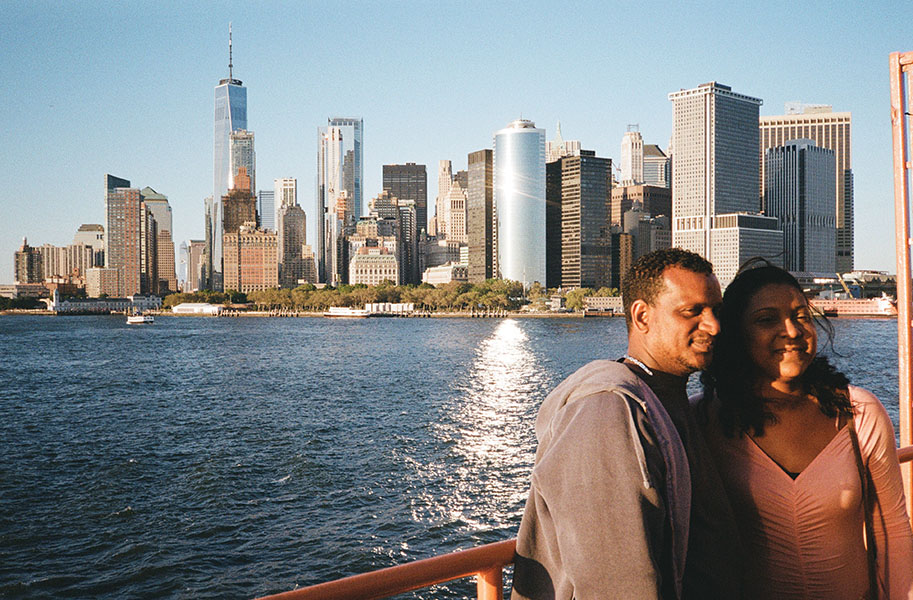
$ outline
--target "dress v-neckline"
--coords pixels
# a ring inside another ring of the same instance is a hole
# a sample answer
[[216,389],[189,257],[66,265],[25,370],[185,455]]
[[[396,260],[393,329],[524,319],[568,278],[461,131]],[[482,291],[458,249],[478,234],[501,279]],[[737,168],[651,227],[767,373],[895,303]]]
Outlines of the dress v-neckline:
[[751,435],[746,434],[745,436],[749,441],[751,446],[754,447],[775,470],[788,479],[794,486],[798,481],[819,459],[822,455],[826,453],[835,442],[844,432],[848,430],[848,423],[845,423],[835,434],[831,439],[805,467],[797,474],[795,478],[791,477],[790,473],[776,461],[755,441]]

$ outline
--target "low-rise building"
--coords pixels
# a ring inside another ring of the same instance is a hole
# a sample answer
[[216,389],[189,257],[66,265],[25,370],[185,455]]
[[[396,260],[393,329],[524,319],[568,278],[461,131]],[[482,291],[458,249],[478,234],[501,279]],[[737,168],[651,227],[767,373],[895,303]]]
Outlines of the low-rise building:
[[384,281],[391,281],[397,286],[400,282],[400,278],[398,260],[395,254],[385,247],[371,246],[359,247],[357,252],[352,258],[349,265],[349,282],[354,285],[361,284],[372,286],[377,285]]
[[455,281],[460,282],[468,282],[468,265],[457,263],[447,263],[443,265],[428,268],[424,271],[421,282],[433,285],[439,285]]

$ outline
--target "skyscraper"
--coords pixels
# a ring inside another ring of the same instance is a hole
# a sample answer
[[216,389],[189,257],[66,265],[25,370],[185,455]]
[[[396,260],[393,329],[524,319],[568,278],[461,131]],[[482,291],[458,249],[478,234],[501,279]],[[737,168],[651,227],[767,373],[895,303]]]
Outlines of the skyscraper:
[[[342,238],[347,229],[353,228],[359,214],[366,211],[367,207],[362,205],[362,181],[363,177],[362,158],[363,122],[361,118],[337,118],[329,118],[327,126],[318,128],[318,155],[316,212],[318,274],[321,282],[337,281],[340,273],[339,267],[345,268],[344,261],[335,255],[343,247]],[[328,270],[331,264],[336,271]]]
[[834,175],[836,168],[835,153],[831,150],[817,147],[812,139],[800,139],[787,142],[784,146],[768,148],[765,153],[765,169],[764,196],[767,215],[778,219],[780,227],[784,234],[784,267],[791,271],[834,273],[836,262],[836,183]]
[[817,147],[831,150],[835,153],[836,223],[836,271],[842,273],[854,270],[854,189],[851,159],[851,112],[833,112],[830,105],[803,105],[787,104],[786,115],[759,117],[760,139],[759,159],[762,181],[764,181],[764,154],[766,149],[785,145],[788,140],[809,139],[814,141]]
[[280,286],[290,288],[297,287],[299,280],[305,279],[305,262],[303,256],[303,247],[306,243],[306,215],[299,205],[295,204],[282,206],[280,221],[283,227],[279,232],[278,246],[279,250],[280,274]]
[[519,281],[527,285],[538,282],[544,285],[546,280],[546,249],[545,130],[536,128],[532,121],[519,119],[495,133],[493,143],[493,194],[497,217],[497,238],[499,277]]
[[548,204],[560,206],[560,227],[552,227],[553,236],[560,231],[560,253],[558,257],[549,256],[550,260],[556,258],[560,261],[560,281],[548,281],[549,286],[601,288],[610,284],[610,266],[609,207],[612,189],[612,176],[611,159],[596,157],[595,152],[582,150],[580,155],[566,157],[548,165]]
[[629,125],[621,144],[621,150],[620,154],[621,166],[620,185],[625,186],[639,184],[644,182],[644,146],[643,139],[640,133],[637,125]]
[[484,149],[468,154],[467,222],[467,233],[469,257],[468,271],[469,283],[480,283],[494,276],[493,265],[493,161],[492,150]]
[[215,88],[214,101],[214,148],[213,191],[212,200],[207,204],[211,233],[208,239],[211,247],[207,249],[207,289],[222,290],[222,213],[221,199],[232,186],[233,177],[231,161],[231,133],[237,130],[247,130],[247,91],[240,80],[233,78],[231,24],[229,30],[229,77],[221,80]]
[[[298,206],[297,193],[297,178],[280,178],[274,180],[274,190],[272,194],[274,198],[273,210],[274,214],[269,217],[274,220],[275,225],[271,228],[279,233],[280,239],[280,251],[281,249],[282,225],[281,219],[285,208],[293,206]],[[261,212],[261,219],[264,217]],[[280,263],[282,258],[280,254]]]
[[116,270],[118,278],[117,297],[142,293],[141,277],[142,271],[142,252],[145,211],[139,189],[129,187],[131,181],[105,174],[105,211],[106,215],[105,232],[105,267]]
[[426,166],[414,163],[398,164],[383,165],[383,190],[387,191],[400,200],[414,200],[417,219],[416,224],[418,231],[427,230],[427,177]]
[[581,148],[581,144],[579,140],[564,140],[562,136],[560,121],[556,126],[556,135],[554,140],[546,141],[545,144],[546,162],[548,163],[556,161],[563,157],[579,155]]
[[234,179],[237,175],[241,167],[245,167],[249,182],[250,188],[249,190],[252,194],[256,189],[256,164],[254,144],[254,132],[241,129],[230,132],[230,161],[231,167],[230,176],[229,189],[236,187],[234,184]]
[[450,189],[453,181],[452,164],[450,160],[444,159],[439,161],[438,176],[438,193],[436,198],[435,213],[435,223],[434,232],[435,236],[446,237],[447,225],[449,217],[449,209],[450,205],[449,198]]
[[667,188],[671,189],[671,158],[662,151],[659,146],[652,144],[648,144],[643,146],[643,183],[648,185]]
[[454,178],[448,194],[447,211],[448,217],[445,237],[447,241],[463,244],[467,243],[466,213],[467,199],[468,177],[467,171],[459,171]]
[[673,245],[693,251],[710,260],[722,286],[728,285],[743,257],[758,255],[774,259],[782,250],[782,235],[776,227],[776,220],[759,215],[759,181],[757,173],[758,136],[756,132],[760,99],[733,92],[730,87],[711,81],[693,89],[670,93],[669,98],[673,103]]
[[240,227],[249,222],[257,223],[256,206],[256,199],[251,190],[249,180],[246,174],[246,168],[241,166],[233,179],[235,185],[222,197],[223,213],[223,219],[222,228],[223,234],[237,233]]
[[258,211],[261,221],[261,227],[266,230],[277,231],[277,220],[275,202],[275,194],[274,190],[260,190],[258,194]]
[[157,253],[157,262],[158,288],[160,293],[177,292],[177,276],[175,270],[175,256],[174,243],[172,237],[173,226],[172,219],[172,210],[169,204],[167,196],[159,193],[147,186],[141,190],[141,195],[147,209],[153,216],[157,224],[157,238],[156,243]]

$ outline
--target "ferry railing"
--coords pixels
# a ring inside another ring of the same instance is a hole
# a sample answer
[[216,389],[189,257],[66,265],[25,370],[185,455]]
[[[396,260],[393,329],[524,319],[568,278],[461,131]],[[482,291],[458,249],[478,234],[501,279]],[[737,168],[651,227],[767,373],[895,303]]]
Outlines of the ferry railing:
[[[471,576],[477,576],[477,600],[503,600],[503,569],[514,562],[517,539],[511,539],[453,553],[416,561],[273,595],[263,597],[257,600],[376,600]],[[898,460],[902,465],[909,465],[913,459],[913,445],[897,449]]]
[[[910,74],[913,69],[913,52],[895,52],[890,55],[891,118],[893,143],[895,221],[896,273],[898,318],[897,323],[898,341],[899,413],[900,445],[904,447],[913,445],[913,408],[911,404],[913,385],[913,373],[911,369],[913,334],[911,327],[911,301],[913,297],[911,274],[910,204],[909,190],[911,165],[910,158],[910,89],[911,85]],[[913,472],[910,462],[901,465],[908,513],[913,517]]]

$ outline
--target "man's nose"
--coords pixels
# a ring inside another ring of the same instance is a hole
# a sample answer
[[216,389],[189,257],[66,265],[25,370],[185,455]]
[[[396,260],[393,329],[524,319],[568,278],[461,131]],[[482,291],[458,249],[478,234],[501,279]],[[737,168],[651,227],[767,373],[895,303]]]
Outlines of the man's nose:
[[718,319],[714,312],[710,309],[703,310],[702,321],[700,327],[702,330],[712,336],[716,336],[720,330],[720,324]]

